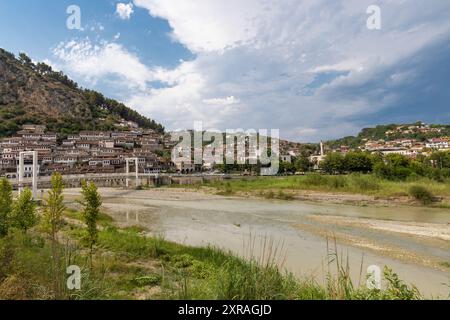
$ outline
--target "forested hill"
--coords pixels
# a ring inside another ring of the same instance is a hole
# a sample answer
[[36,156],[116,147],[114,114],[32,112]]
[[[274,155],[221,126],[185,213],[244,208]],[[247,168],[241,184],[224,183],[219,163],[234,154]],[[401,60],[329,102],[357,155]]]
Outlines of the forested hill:
[[136,122],[141,128],[152,129],[163,132],[163,126],[116,101],[105,97],[96,91],[84,89],[61,72],[56,72],[49,66],[43,63],[33,63],[31,59],[24,54],[20,54],[17,58],[12,54],[0,48],[0,136],[10,136],[19,130],[22,124],[29,123],[46,125],[48,130],[60,133],[76,133],[82,130],[113,130],[115,126],[121,119]]
[[375,141],[382,140],[387,141],[391,141],[399,139],[415,139],[419,141],[426,141],[427,139],[441,137],[450,137],[450,125],[446,124],[425,124],[421,121],[410,124],[397,124],[381,125],[371,128],[365,128],[356,136],[350,136],[335,140],[329,141],[327,143],[330,147],[335,148],[346,145],[350,147],[355,148],[370,140]]

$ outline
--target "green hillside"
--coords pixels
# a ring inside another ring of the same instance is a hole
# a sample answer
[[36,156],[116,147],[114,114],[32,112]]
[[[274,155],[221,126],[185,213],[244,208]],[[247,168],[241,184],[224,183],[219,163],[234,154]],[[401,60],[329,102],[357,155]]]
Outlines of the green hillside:
[[17,57],[0,48],[0,137],[12,135],[19,130],[22,124],[29,123],[46,125],[49,130],[61,133],[76,133],[82,130],[113,130],[118,121],[123,120],[136,122],[141,128],[153,129],[164,133],[163,126],[120,103],[115,100],[106,98],[102,94],[92,90],[84,89],[61,72],[56,72],[49,66],[43,63],[34,64],[28,56],[21,54]]

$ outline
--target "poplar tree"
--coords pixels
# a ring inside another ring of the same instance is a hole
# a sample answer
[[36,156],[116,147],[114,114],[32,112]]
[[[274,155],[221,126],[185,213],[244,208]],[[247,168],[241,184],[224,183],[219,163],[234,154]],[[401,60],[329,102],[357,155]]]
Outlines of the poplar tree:
[[9,228],[10,224],[10,218],[12,207],[13,200],[12,195],[12,187],[8,180],[3,178],[4,179],[0,179],[0,238],[5,237],[8,233]]
[[62,214],[65,210],[63,193],[64,185],[62,177],[60,173],[54,173],[51,178],[51,185],[52,187],[45,200],[44,211],[44,223],[46,230],[50,237],[52,245],[53,268],[54,280],[54,288],[55,298],[59,299],[62,288],[60,279],[61,275],[61,265],[58,241],[57,237],[62,225]]
[[83,215],[84,221],[87,227],[87,233],[86,240],[89,246],[90,250],[90,266],[92,271],[92,263],[93,249],[98,240],[98,233],[97,224],[100,214],[100,208],[102,204],[101,196],[98,192],[97,188],[94,183],[88,183],[84,180],[82,183],[82,194],[83,198],[80,202],[83,207]]
[[13,203],[12,212],[12,217],[11,222],[12,226],[21,230],[25,232],[29,229],[36,225],[38,218],[36,211],[36,203],[34,202],[32,193],[30,189],[26,188],[20,195],[18,199]]

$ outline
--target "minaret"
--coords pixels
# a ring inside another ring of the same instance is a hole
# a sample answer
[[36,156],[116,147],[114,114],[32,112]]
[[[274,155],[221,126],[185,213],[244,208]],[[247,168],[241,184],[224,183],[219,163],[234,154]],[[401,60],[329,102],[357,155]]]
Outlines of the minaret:
[[320,154],[323,158],[324,154],[324,148],[323,141],[321,141],[320,144]]

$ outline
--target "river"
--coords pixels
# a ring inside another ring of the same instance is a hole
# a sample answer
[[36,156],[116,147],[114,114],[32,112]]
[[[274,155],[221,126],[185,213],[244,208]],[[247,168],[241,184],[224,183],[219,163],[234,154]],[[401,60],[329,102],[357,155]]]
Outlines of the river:
[[[276,261],[298,276],[312,276],[320,282],[324,281],[326,272],[333,271],[333,265],[328,265],[328,254],[335,250],[334,242],[336,239],[338,255],[343,262],[349,262],[352,277],[355,283],[365,283],[364,271],[371,265],[391,267],[406,282],[415,284],[425,296],[447,298],[450,291],[450,236],[450,210],[414,207],[365,207],[294,201],[277,201],[216,196],[195,192],[172,189],[160,189],[141,191],[131,191],[115,189],[100,189],[106,211],[121,225],[138,224],[148,228],[153,235],[163,235],[165,239],[184,244],[199,246],[213,245],[245,257],[255,256],[262,259],[261,255],[269,251],[276,252]],[[75,190],[66,190],[68,200],[75,198],[79,193]]]

